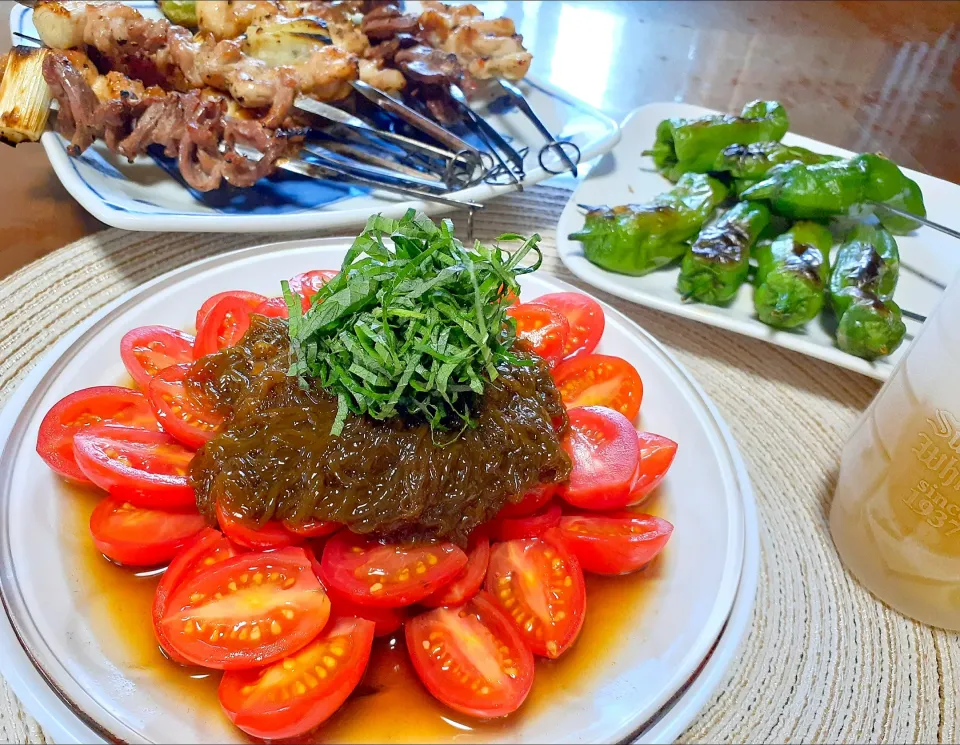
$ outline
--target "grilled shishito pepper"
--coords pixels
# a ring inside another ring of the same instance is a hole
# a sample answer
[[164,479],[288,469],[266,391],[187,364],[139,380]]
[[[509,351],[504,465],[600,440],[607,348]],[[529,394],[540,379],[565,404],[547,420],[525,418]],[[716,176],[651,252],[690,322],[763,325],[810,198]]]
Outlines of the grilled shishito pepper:
[[705,173],[712,170],[721,151],[730,145],[772,141],[779,141],[787,131],[789,124],[786,110],[777,102],[755,101],[745,105],[740,116],[722,115],[712,115],[694,119],[665,119],[658,125],[654,147],[643,154],[651,155],[658,170],[671,181],[677,181],[682,174],[690,172]]
[[717,206],[726,198],[727,190],[719,181],[702,174],[687,174],[681,178],[673,189],[658,196],[649,204],[594,208],[586,216],[584,226],[580,231],[570,234],[568,238],[582,242],[587,260],[607,270],[628,275],[642,275],[659,268],[679,258],[687,248],[686,242],[695,236]]
[[683,259],[677,287],[683,299],[713,304],[722,304],[731,300],[748,276],[750,251],[761,233],[770,222],[770,212],[764,205],[757,203],[741,202],[726,212],[715,222],[703,229]]
[[[926,211],[919,185],[907,176],[890,160],[878,155],[866,154],[859,157],[866,162],[870,176],[865,193],[865,199],[889,205],[922,217],[926,217]],[[892,233],[906,234],[920,227],[920,223],[892,212],[881,206],[876,206],[874,211],[882,225]]]
[[805,324],[817,316],[823,306],[826,286],[829,276],[829,254],[833,240],[830,231],[824,226],[814,222],[801,221],[796,223],[790,230],[772,241],[759,243],[753,252],[758,264],[755,283],[754,305],[759,318],[762,322],[777,328],[794,328]]
[[[774,212],[793,219],[819,219],[848,214],[868,203],[876,202],[902,208],[920,216],[925,216],[925,209],[919,187],[893,163],[881,155],[865,154],[853,158],[811,165],[797,162],[778,165],[771,169],[765,179],[742,191],[740,197],[747,200],[767,200]],[[919,223],[895,215],[879,205],[876,209],[879,218],[902,232],[915,228]]]
[[758,142],[750,144],[735,144],[722,149],[710,171],[727,172],[735,179],[751,179],[758,180],[764,178],[773,167],[784,163],[799,162],[811,165],[841,159],[836,156],[823,155],[798,146],[789,146],[777,141],[775,142]]
[[862,224],[853,229],[839,250],[830,276],[829,293],[831,304],[838,320],[837,335],[838,346],[847,352],[866,359],[872,359],[890,354],[899,346],[906,332],[900,309],[892,299],[899,276],[899,255],[895,239],[884,229]]

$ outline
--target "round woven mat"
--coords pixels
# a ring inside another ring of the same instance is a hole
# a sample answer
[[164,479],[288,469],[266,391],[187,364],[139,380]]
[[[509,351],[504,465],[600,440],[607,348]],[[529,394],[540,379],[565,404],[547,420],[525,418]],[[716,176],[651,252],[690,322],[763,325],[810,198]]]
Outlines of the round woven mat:
[[[620,309],[668,346],[701,384],[729,424],[748,465],[759,503],[762,550],[761,577],[751,631],[719,692],[683,736],[683,742],[957,742],[960,738],[960,711],[955,698],[960,688],[960,636],[918,625],[883,606],[846,575],[833,548],[826,520],[844,438],[879,386],[875,381],[758,341],[645,309],[590,289]],[[59,250],[0,282],[0,406],[52,342],[113,298],[164,272],[215,253],[292,236],[129,233],[110,229]],[[504,232],[539,233],[544,237],[545,270],[589,289],[566,271],[556,255],[554,228],[570,192],[539,187],[495,201],[476,216],[474,235],[484,241]],[[44,733],[0,680],[0,742],[48,742]],[[453,215],[456,225],[466,227],[466,216]]]

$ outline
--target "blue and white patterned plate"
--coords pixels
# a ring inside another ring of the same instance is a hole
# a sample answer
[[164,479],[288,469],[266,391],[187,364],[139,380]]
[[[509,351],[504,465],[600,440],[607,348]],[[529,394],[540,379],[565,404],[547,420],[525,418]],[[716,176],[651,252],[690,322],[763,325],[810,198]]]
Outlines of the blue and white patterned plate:
[[[241,232],[308,230],[362,225],[372,212],[397,217],[411,206],[434,215],[450,209],[441,205],[408,200],[379,191],[280,172],[245,190],[227,186],[204,194],[188,187],[180,178],[173,161],[162,157],[140,156],[132,164],[98,142],[77,159],[66,154],[66,141],[54,132],[46,132],[41,140],[52,166],[66,189],[88,212],[109,225],[130,230]],[[610,150],[621,137],[617,123],[594,108],[544,84],[527,79],[521,86],[535,111],[558,139],[570,139],[581,149],[583,163]],[[513,108],[486,115],[486,119],[518,149],[529,147],[525,185],[532,185],[552,176],[536,162],[544,140],[519,110]],[[481,184],[457,193],[460,199],[483,202],[513,189],[509,186]],[[37,37],[30,9],[16,3],[11,10],[10,30]],[[154,2],[128,2],[147,17],[160,17]]]

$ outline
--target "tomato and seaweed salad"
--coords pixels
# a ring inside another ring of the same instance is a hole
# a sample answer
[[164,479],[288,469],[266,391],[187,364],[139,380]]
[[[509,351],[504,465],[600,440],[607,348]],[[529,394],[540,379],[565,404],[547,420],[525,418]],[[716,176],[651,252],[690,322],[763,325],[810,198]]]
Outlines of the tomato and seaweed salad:
[[[59,476],[104,490],[88,526],[97,551],[119,566],[164,567],[147,623],[169,663],[220,671],[219,702],[229,721],[251,736],[267,739],[296,738],[324,724],[359,686],[380,635],[402,634],[413,670],[426,690],[443,705],[470,718],[499,718],[519,710],[536,682],[537,658],[559,659],[576,643],[588,611],[585,573],[615,575],[639,572],[663,551],[674,528],[668,521],[633,510],[661,483],[675,458],[677,443],[635,427],[644,392],[641,375],[626,359],[595,352],[605,329],[603,307],[585,295],[561,291],[520,303],[518,277],[538,267],[537,237],[503,236],[522,245],[510,253],[496,246],[466,248],[452,236],[452,227],[410,212],[400,221],[372,218],[337,271],[315,269],[280,283],[284,295],[272,298],[244,290],[217,292],[198,309],[196,335],[158,325],[132,329],[120,342],[120,355],[137,389],[105,386],[74,392],[52,407],[41,424],[36,451]],[[371,511],[355,505],[379,497]]]

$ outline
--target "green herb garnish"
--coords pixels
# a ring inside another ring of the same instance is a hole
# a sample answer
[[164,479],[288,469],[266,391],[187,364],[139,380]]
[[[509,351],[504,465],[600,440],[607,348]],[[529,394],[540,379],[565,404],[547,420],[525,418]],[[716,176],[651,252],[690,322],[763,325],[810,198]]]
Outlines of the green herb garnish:
[[[470,250],[453,236],[453,224],[445,219],[437,226],[424,214],[409,210],[399,221],[373,215],[346,255],[339,275],[320,289],[304,315],[299,300],[283,282],[283,292],[288,306],[291,362],[290,372],[307,388],[311,379],[338,398],[339,408],[331,434],[339,435],[349,412],[382,420],[401,414],[423,416],[434,431],[473,425],[472,405],[488,381],[496,379],[498,363],[518,360],[509,352],[515,340],[515,324],[506,314],[508,293],[519,293],[517,277],[538,269],[543,258],[537,245],[541,236],[502,235],[491,248],[476,242]],[[523,241],[514,253],[503,252],[498,242]],[[538,257],[532,266],[519,266],[531,249]]]

